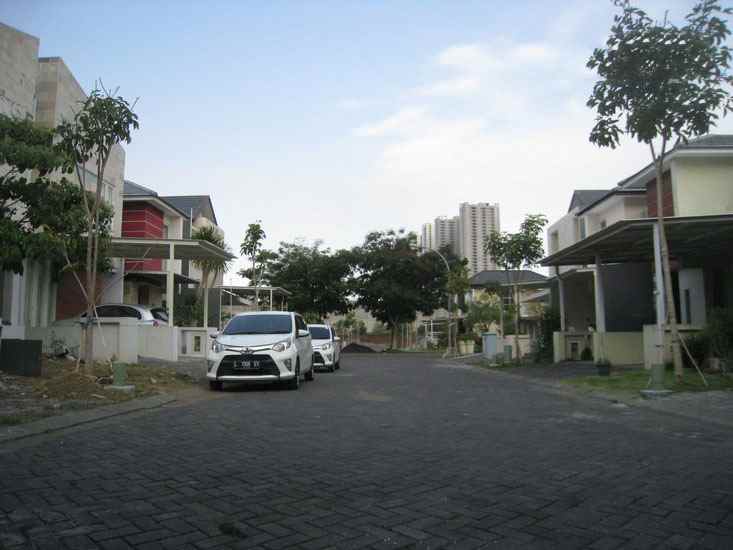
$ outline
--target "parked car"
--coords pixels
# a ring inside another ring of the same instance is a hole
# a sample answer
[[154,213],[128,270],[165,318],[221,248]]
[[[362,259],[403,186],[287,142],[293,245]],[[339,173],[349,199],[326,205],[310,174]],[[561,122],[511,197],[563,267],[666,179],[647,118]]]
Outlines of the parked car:
[[298,313],[275,311],[267,312],[248,312],[237,314],[229,320],[221,333],[212,336],[211,352],[208,361],[207,376],[211,390],[221,390],[224,382],[286,382],[290,389],[299,389],[301,376],[310,381],[314,379],[314,371],[312,361],[311,336],[302,317]]
[[337,336],[333,327],[323,324],[309,324],[308,329],[311,335],[313,352],[313,363],[316,368],[323,368],[331,372],[340,367],[341,339]]
[[[168,324],[168,316],[164,309],[160,308],[153,308],[152,310],[144,306],[127,304],[103,304],[96,307],[97,316],[99,319],[112,318],[126,318],[137,319],[140,325],[147,325],[156,326]],[[87,317],[86,312],[80,316],[80,322],[86,325]]]

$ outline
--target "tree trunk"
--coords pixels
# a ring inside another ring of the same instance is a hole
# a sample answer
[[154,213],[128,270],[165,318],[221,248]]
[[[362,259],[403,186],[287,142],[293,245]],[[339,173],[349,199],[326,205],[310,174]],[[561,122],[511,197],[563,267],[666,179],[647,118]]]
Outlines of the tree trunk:
[[519,364],[520,362],[520,355],[519,332],[520,313],[519,300],[519,289],[518,284],[515,283],[514,287],[515,301],[515,323],[514,336],[516,351],[516,363]]
[[91,365],[93,358],[93,337],[92,333],[95,309],[94,304],[94,297],[96,290],[96,283],[92,269],[93,251],[93,234],[91,228],[91,216],[88,220],[89,226],[87,236],[86,267],[86,289],[87,297],[86,320],[84,328],[84,350],[83,355],[85,366]]
[[[662,262],[662,267],[664,279],[665,293],[667,305],[667,320],[670,328],[674,367],[675,375],[679,381],[683,375],[683,368],[679,340],[679,333],[678,329],[676,308],[675,308],[669,259],[669,252],[664,221],[663,190],[663,174],[664,144],[659,160],[655,159],[656,173],[657,219],[659,227]],[[664,339],[664,332],[662,336]]]
[[396,327],[394,323],[390,323],[390,350],[393,350],[395,346],[396,334]]

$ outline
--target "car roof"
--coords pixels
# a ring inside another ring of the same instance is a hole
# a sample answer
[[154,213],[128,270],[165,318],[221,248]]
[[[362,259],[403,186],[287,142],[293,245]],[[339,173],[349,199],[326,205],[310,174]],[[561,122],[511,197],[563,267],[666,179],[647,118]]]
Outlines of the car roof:
[[295,314],[294,312],[280,311],[250,311],[248,312],[244,312],[238,313],[234,316],[237,317],[255,315],[288,315],[290,316]]

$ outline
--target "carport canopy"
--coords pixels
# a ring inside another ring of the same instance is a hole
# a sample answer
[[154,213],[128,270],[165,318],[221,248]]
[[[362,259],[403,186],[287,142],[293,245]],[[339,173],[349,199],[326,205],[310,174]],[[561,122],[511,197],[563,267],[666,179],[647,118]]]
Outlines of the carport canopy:
[[[596,263],[596,259],[600,258],[602,263],[624,263],[654,261],[654,227],[657,222],[656,218],[621,220],[572,245],[565,248],[541,260],[541,265],[546,266],[588,265]],[[706,258],[718,256],[730,256],[733,250],[733,215],[714,215],[706,216],[672,217],[665,218],[665,227],[670,256],[692,258]]]
[[[111,241],[108,256],[112,257],[130,259],[165,259],[170,260],[167,264],[166,276],[167,280],[166,289],[166,297],[169,310],[169,326],[173,326],[173,315],[175,274],[173,260],[221,260],[228,261],[236,258],[232,254],[208,242],[194,239],[158,239],[123,237],[113,237]],[[203,317],[208,320],[208,306]]]

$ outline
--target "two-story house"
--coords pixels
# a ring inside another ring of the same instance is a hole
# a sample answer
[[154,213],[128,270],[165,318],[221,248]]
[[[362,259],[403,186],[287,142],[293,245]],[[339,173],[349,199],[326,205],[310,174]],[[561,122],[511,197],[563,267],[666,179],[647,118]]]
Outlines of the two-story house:
[[[567,214],[548,228],[549,256],[542,261],[558,278],[562,326],[556,346],[556,359],[577,358],[584,346],[603,347],[603,353],[612,363],[649,363],[654,345],[651,341],[656,318],[666,319],[664,300],[655,288],[663,288],[661,269],[655,265],[655,249],[658,245],[656,175],[654,166],[650,164],[606,192],[576,191]],[[683,330],[694,330],[705,324],[707,312],[712,308],[733,306],[733,179],[733,135],[709,135],[677,146],[666,157],[664,169],[663,209],[671,260],[673,292],[677,317]]]

